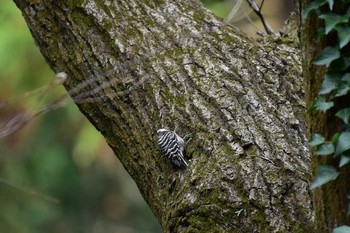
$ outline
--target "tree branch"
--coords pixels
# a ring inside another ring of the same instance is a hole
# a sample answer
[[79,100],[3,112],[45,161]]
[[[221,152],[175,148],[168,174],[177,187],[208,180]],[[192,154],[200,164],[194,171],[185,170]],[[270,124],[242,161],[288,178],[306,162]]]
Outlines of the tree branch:
[[273,30],[269,24],[268,23],[263,15],[262,10],[261,12],[264,2],[264,1],[261,2],[260,7],[259,7],[255,1],[256,0],[246,0],[254,12],[257,14],[261,21],[267,33],[267,34],[272,35],[274,34]]

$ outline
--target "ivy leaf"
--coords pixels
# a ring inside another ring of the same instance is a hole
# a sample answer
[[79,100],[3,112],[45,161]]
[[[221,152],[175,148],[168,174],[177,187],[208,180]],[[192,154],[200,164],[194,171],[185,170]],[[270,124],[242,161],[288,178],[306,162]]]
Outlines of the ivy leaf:
[[339,137],[338,142],[336,148],[335,156],[336,155],[338,155],[350,149],[350,132],[342,132]]
[[330,93],[331,91],[337,88],[337,85],[341,78],[338,74],[331,73],[327,73],[324,80],[320,91],[319,92],[321,95]]
[[317,148],[317,150],[312,154],[317,155],[325,156],[328,155],[333,154],[335,149],[334,150],[334,145],[331,143],[325,143],[321,145]]
[[331,140],[333,144],[336,144],[338,141],[339,137],[339,133],[335,133],[332,137],[332,140]]
[[346,24],[340,24],[342,25],[337,25],[335,29],[336,29],[337,33],[338,33],[339,43],[340,48],[342,48],[350,42],[350,27]]
[[336,97],[343,96],[347,94],[350,90],[349,86],[343,86],[339,87],[337,92]]
[[318,170],[319,174],[318,175],[312,183],[310,187],[312,189],[314,189],[323,185],[327,183],[332,180],[334,180],[338,177],[339,173],[337,171],[333,166],[329,165],[319,165]]
[[347,94],[350,90],[350,73],[346,73],[341,79],[342,83],[337,89],[337,90],[336,96],[338,97],[339,96],[343,96]]
[[333,61],[339,58],[340,56],[340,52],[338,48],[336,47],[329,46],[325,48],[321,53],[313,62],[313,64],[318,65],[328,65]]
[[314,134],[312,138],[308,143],[308,145],[313,147],[321,144],[324,143],[325,139],[322,135],[318,134]]
[[346,57],[342,56],[340,58],[336,59],[335,60],[331,62],[330,67],[331,69],[336,71],[338,72],[345,71],[350,65],[350,57]]
[[347,85],[343,84],[341,85],[337,88],[337,90],[336,97],[343,96],[347,94],[350,90],[350,87]]
[[318,10],[321,6],[325,4],[327,2],[324,0],[314,0],[316,1],[311,1],[305,8],[303,12],[303,19],[306,19],[309,13],[314,10]]
[[350,155],[341,155],[340,163],[339,164],[339,168],[345,165],[350,162]]
[[330,10],[334,9],[333,8],[334,3],[333,0],[327,0]]
[[326,111],[334,106],[334,102],[326,102],[324,96],[319,96],[315,103],[313,107],[318,110],[322,111]]
[[349,122],[350,112],[350,108],[345,108],[340,110],[334,115],[336,116],[344,121],[345,124],[348,124]]
[[328,14],[323,14],[318,17],[325,20],[325,33],[327,34],[332,30],[339,24],[341,23],[345,23],[348,21],[348,17],[346,16],[336,15],[338,14],[332,13],[326,13]]
[[342,225],[342,226],[337,227],[333,229],[332,233],[350,233],[350,227],[346,225]]
[[347,73],[343,75],[341,80],[343,81],[348,85],[350,85],[350,73]]

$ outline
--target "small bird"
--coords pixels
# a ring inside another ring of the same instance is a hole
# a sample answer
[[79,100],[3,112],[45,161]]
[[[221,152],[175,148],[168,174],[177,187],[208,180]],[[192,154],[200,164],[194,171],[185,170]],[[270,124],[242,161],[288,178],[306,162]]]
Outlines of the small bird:
[[158,144],[163,154],[167,156],[173,163],[179,167],[184,170],[186,169],[188,165],[185,160],[184,157],[184,146],[185,144],[183,139],[178,135],[174,132],[166,129],[159,129],[157,132],[158,140]]

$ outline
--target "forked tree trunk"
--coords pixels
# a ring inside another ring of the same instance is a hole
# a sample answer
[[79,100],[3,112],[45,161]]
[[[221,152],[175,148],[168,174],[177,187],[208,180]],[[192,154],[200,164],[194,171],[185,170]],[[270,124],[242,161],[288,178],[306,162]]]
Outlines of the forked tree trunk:
[[[235,28],[223,23],[196,1],[180,0],[146,1],[135,0],[125,1],[46,1],[14,0],[22,11],[34,38],[45,58],[55,72],[64,71],[69,75],[65,85],[81,110],[96,128],[101,132],[137,185],[165,232],[311,232],[313,218],[309,188],[310,174],[310,159],[305,145],[306,135],[300,56],[298,50],[271,38],[264,41],[257,42],[245,36]],[[186,171],[177,170],[161,154],[157,145],[156,130],[165,127],[174,130],[180,135],[192,134],[192,139],[187,143],[186,149],[189,166]]]

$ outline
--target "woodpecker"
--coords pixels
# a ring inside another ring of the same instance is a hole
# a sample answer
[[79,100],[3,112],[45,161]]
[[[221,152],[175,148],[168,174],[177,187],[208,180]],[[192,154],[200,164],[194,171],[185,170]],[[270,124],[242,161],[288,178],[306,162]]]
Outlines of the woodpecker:
[[158,140],[158,144],[163,154],[169,158],[174,164],[184,170],[186,169],[188,165],[184,158],[184,148],[185,144],[183,139],[178,135],[174,132],[166,129],[159,129],[157,132]]

